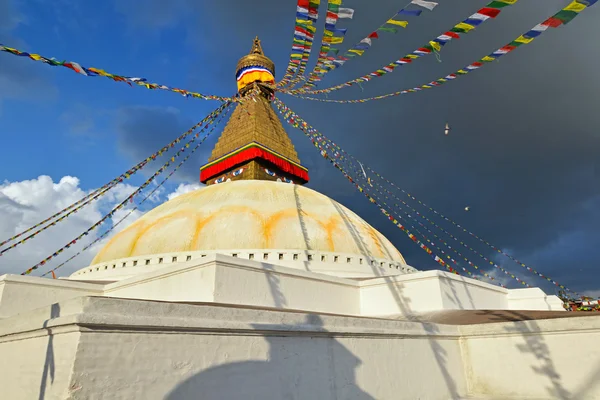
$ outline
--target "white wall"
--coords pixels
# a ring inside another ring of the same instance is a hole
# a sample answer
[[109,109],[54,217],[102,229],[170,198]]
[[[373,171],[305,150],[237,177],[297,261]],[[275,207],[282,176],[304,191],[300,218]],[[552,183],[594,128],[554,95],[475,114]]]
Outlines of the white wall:
[[464,360],[470,391],[473,396],[486,396],[490,395],[508,399],[515,396],[519,398],[591,400],[600,399],[600,383],[597,378],[600,371],[600,318],[587,316],[562,319],[543,320],[466,326],[462,327]]
[[62,301],[83,296],[97,295],[101,295],[103,287],[102,285],[91,284],[26,276],[14,275],[2,275],[0,278],[0,319],[45,306]]
[[46,399],[197,399],[314,399],[441,400],[465,398],[496,399],[600,399],[600,385],[597,378],[600,367],[600,318],[588,317],[464,326],[452,326],[369,318],[311,314],[213,305],[193,305],[96,297],[77,299],[0,321],[0,360],[0,379],[3,397],[15,400],[37,398],[45,369],[55,371],[54,381],[46,379]]

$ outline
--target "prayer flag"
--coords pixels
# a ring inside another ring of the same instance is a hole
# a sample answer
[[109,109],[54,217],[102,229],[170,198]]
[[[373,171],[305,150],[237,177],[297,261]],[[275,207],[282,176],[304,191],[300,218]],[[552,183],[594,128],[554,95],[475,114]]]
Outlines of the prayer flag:
[[400,26],[404,27],[404,28],[408,25],[408,21],[399,21],[391,19],[385,23]]
[[353,18],[354,10],[349,8],[340,8],[338,14],[338,18],[346,18],[351,19]]
[[422,7],[427,9],[431,11],[439,4],[434,2],[422,0],[412,0],[411,3]]
[[422,10],[406,10],[402,9],[396,14],[399,15],[418,16],[420,16],[422,12]]

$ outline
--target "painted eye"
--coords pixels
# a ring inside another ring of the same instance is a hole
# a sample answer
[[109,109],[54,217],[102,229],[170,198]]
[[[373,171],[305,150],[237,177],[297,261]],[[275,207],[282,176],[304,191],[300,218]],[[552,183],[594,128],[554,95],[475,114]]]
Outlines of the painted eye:
[[265,168],[265,172],[269,175],[275,177],[278,175],[274,174],[276,173],[270,170]]
[[283,178],[283,181],[286,183],[293,183],[293,182],[292,180],[287,178]]
[[225,181],[225,177],[221,177],[214,181],[215,184],[217,184],[221,183]]
[[235,177],[236,177],[243,173],[244,169],[242,168],[239,169],[233,172],[232,176]]

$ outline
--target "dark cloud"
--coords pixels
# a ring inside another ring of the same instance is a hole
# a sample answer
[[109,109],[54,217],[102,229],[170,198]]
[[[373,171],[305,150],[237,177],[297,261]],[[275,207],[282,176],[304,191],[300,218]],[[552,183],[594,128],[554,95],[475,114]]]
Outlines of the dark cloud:
[[[600,62],[600,54],[594,51],[599,5],[585,12],[569,25],[545,33],[542,37],[476,72],[437,89],[363,104],[335,104],[305,101],[283,95],[279,97],[308,121],[348,151],[403,188],[501,248],[512,251],[516,256],[568,285],[583,289],[598,288],[600,282],[591,272],[582,278],[575,270],[590,271],[596,264],[594,252],[600,237],[596,228],[600,218],[589,206],[599,199],[600,114],[593,109],[600,84],[594,67]],[[233,72],[238,58],[248,52],[253,35],[261,36],[266,53],[277,63],[279,79],[283,74],[291,41],[294,2],[252,1],[231,1],[206,2],[180,2],[166,10],[164,3],[146,7],[139,13],[128,13],[135,23],[155,27],[170,27],[177,21],[186,21],[188,43],[199,64],[189,75],[190,87],[216,92],[222,88],[212,82],[230,82],[234,91]],[[432,55],[358,88],[343,89],[328,98],[356,99],[408,88],[447,75],[504,45],[563,7],[566,1],[550,0],[535,2],[522,2],[503,10],[499,17],[442,49],[440,63]],[[325,87],[363,75],[404,55],[453,26],[489,1],[441,1],[437,10],[410,21],[409,27],[395,35],[385,33],[365,56],[351,61],[323,81]],[[310,167],[313,180],[309,185],[345,203],[389,237],[418,269],[437,266],[347,184],[298,131],[289,131],[304,163]],[[362,2],[347,0],[343,4],[356,9],[354,20],[339,23],[349,28],[346,45],[357,42],[397,10],[397,1]],[[153,122],[137,117],[150,131],[159,127],[184,128],[176,114],[168,112],[155,114]],[[489,258],[494,253],[476,240],[477,249]],[[452,125],[451,136],[443,136],[444,123]],[[521,268],[507,261],[506,267],[523,275]],[[136,144],[123,139],[122,147]],[[190,177],[197,179],[196,165]],[[466,204],[471,206],[471,212],[463,211]],[[144,142],[155,140],[143,135]]]
[[[2,52],[0,55],[0,112],[3,101],[8,99],[34,101],[47,101],[53,99],[58,95],[58,91],[50,76],[50,72],[30,63],[25,63],[13,55]],[[12,33],[23,21],[23,17],[18,13],[13,0],[0,0],[0,37],[3,44],[10,46],[17,46],[21,49],[26,50],[26,45],[20,40],[14,38]]]

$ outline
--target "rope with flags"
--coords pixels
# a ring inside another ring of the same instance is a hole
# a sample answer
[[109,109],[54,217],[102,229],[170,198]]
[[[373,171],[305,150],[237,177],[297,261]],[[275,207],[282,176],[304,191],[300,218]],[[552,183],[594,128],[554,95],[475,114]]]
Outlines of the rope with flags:
[[[0,250],[0,256],[33,238],[39,234],[69,217],[71,215],[76,213],[84,207],[94,201],[106,194],[120,183],[132,176],[151,161],[162,155],[177,144],[183,140],[199,127],[203,125],[210,119],[220,114],[226,108],[226,102],[201,121],[177,138],[132,168],[88,195],[41,222],[0,243],[0,247],[34,230],[36,231],[21,240],[9,246],[4,249]],[[51,221],[56,218],[58,219],[43,227],[39,228],[43,225]]]
[[[445,268],[450,272],[460,275],[455,269],[434,253],[428,246],[424,244],[410,231],[392,214],[385,209],[370,195],[364,191],[363,187],[355,183],[354,179],[345,172],[334,159],[330,157],[322,146],[308,134],[308,124],[296,115],[291,116],[291,112],[290,114],[283,115],[285,121],[294,127],[303,131],[309,138],[315,147],[316,147],[321,151],[321,155],[333,164],[357,189],[361,193],[372,203],[376,205],[381,213],[384,215],[413,241],[428,254],[439,264]],[[281,101],[276,98],[274,101],[278,103]]]
[[597,0],[575,0],[551,17],[545,20],[514,40],[490,54],[449,75],[416,87],[382,95],[367,98],[351,100],[335,100],[296,95],[289,91],[280,91],[283,93],[293,95],[303,99],[323,102],[351,104],[352,103],[364,103],[369,101],[378,100],[410,93],[414,93],[441,86],[446,83],[454,80],[462,75],[466,75],[473,71],[482,67],[487,63],[490,63],[511,52],[522,45],[530,43],[544,33],[549,28],[556,28],[568,23],[583,11],[597,2]]
[[[384,186],[379,184],[374,178],[367,178],[368,185],[374,188],[374,190],[379,191],[378,186],[390,196],[399,201],[417,215],[424,219],[436,228],[447,235],[452,239],[459,242],[462,246],[474,253],[495,268],[499,270],[509,277],[515,280],[522,285],[528,287],[532,287],[527,282],[498,265],[485,256],[481,253],[466,244],[451,233],[435,223],[389,191]],[[478,270],[491,281],[496,279],[488,274],[462,254],[451,246],[435,233],[430,230],[414,217],[410,214],[404,211],[402,206],[395,203],[393,205],[406,214],[410,218],[414,220],[422,227],[432,234],[448,248],[464,259],[470,266]],[[334,148],[336,153],[342,152],[340,159],[345,160],[351,159],[362,166],[363,164],[320,133],[312,129],[308,132],[315,137],[315,140],[323,140],[325,149]],[[360,173],[355,167],[355,172]],[[384,178],[378,175],[380,179]],[[351,165],[346,161],[347,165]],[[389,208],[390,206],[384,203]]]
[[[145,188],[154,181],[154,179],[168,168],[180,154],[184,152],[199,136],[201,132],[205,130],[207,126],[211,125],[216,119],[217,114],[211,119],[207,123],[200,131],[193,136],[191,140],[178,150],[176,154],[172,157],[137,189],[119,204],[97,222],[68,243],[55,252],[33,266],[20,274],[23,275],[27,275],[45,264],[53,258],[57,256],[94,230],[100,226],[105,221],[112,217],[116,212],[125,207],[128,202],[132,202],[134,197],[140,193]],[[232,103],[228,102],[224,105],[227,107]]]
[[[286,90],[285,92],[292,94],[315,94],[328,93],[358,84],[367,82],[374,78],[379,77],[394,72],[397,67],[412,63],[414,60],[430,54],[436,54],[441,51],[442,47],[454,39],[460,39],[461,35],[469,33],[482,23],[489,19],[493,19],[499,15],[502,8],[515,4],[519,0],[494,0],[463,21],[457,24],[451,29],[431,40],[425,45],[419,48],[399,59],[390,63],[383,67],[364,76],[328,88],[317,90]],[[414,11],[404,10],[404,14],[413,15],[420,15],[421,10]],[[365,50],[358,50],[354,53],[362,54]]]
[[231,112],[231,106],[227,106],[220,115],[218,121],[214,124],[213,124],[208,132],[201,140],[191,151],[161,182],[124,216],[115,223],[97,238],[93,241],[85,246],[78,252],[51,270],[41,275],[43,277],[51,274],[55,279],[55,272],[62,267],[80,255],[107,236],[111,232],[137,210],[161,188],[204,142],[213,132],[222,121]]
[[[306,135],[310,137],[313,143],[317,142],[314,133],[311,138],[311,132],[317,132],[314,128],[309,125],[288,107],[278,99],[275,99],[277,109],[284,119],[293,126],[302,130]],[[528,271],[550,282],[556,286],[577,296],[582,297],[582,295],[575,291],[542,274],[513,257],[468,231],[460,225],[452,221],[446,217],[442,217],[447,220],[487,245],[497,252],[506,256]],[[374,173],[379,177],[397,188],[398,186],[387,180],[367,166],[361,163],[365,169]],[[504,272],[526,287],[528,284],[513,274]],[[328,154],[324,145],[317,146],[322,149],[322,153]],[[446,267],[446,263],[442,264],[433,255],[432,257],[441,265]],[[339,164],[331,159],[330,161],[336,165],[339,170]],[[443,215],[435,211],[433,208],[426,206],[440,216]],[[363,188],[358,185],[359,191],[363,192]],[[381,208],[380,211],[385,214],[387,211]],[[352,183],[353,179],[347,176]],[[336,145],[336,150],[340,147]],[[414,199],[412,195],[408,196]],[[319,132],[318,135],[323,136]],[[428,252],[429,255],[433,254]],[[405,191],[401,189],[405,194]]]
[[[320,56],[323,57],[322,63],[317,65],[308,80],[303,86],[295,89],[302,93],[306,88],[315,86],[315,82],[319,82],[328,73],[342,66],[352,58],[359,57],[372,46],[374,40],[379,38],[379,34],[384,32],[397,34],[399,27],[406,28],[410,23],[403,18],[410,17],[417,17],[421,15],[421,10],[414,10],[406,9],[411,5],[415,5],[431,11],[438,5],[438,3],[422,0],[412,0],[405,6],[368,35],[340,56],[338,54],[340,50],[329,46],[327,53],[321,53]],[[332,29],[332,36],[336,30]],[[342,30],[341,34],[345,34],[345,30]]]
[[327,55],[331,50],[331,46],[335,44],[339,44],[343,43],[344,36],[346,33],[347,29],[337,28],[337,23],[339,19],[346,18],[353,18],[354,10],[349,8],[341,8],[342,0],[328,0],[326,21],[317,62],[305,83],[299,88],[301,89],[307,86],[312,86],[315,79],[318,75],[318,72],[323,71],[323,66],[328,62]]
[[231,101],[239,101],[239,98],[233,97],[230,98],[212,95],[207,95],[199,93],[171,87],[165,85],[149,82],[144,78],[123,76],[107,72],[102,69],[91,67],[84,67],[78,63],[73,61],[59,61],[54,58],[45,57],[38,54],[21,51],[17,49],[0,44],[0,51],[22,57],[27,57],[35,61],[40,61],[51,66],[60,66],[68,68],[81,75],[90,77],[103,76],[117,82],[124,82],[131,86],[134,84],[152,90],[163,90],[177,93],[186,97],[198,98],[206,100]]
[[[300,80],[303,74],[311,52],[315,34],[317,29],[315,25],[318,19],[320,0],[298,0],[296,11],[294,35],[293,39],[292,50],[286,71],[284,76],[277,86],[282,88],[291,85]],[[297,76],[296,80],[292,82],[293,76]]]

